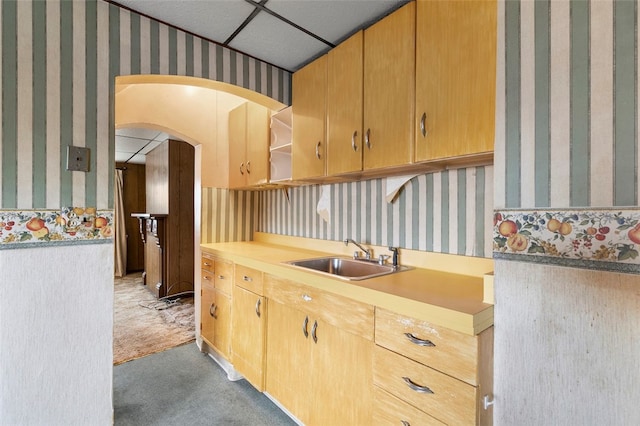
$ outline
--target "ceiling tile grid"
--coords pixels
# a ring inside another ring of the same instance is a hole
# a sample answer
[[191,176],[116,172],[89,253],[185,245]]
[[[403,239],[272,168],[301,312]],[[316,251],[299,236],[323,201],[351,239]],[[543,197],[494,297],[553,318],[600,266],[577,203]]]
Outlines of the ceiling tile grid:
[[[291,72],[295,71],[341,42],[358,30],[364,28],[412,0],[105,0],[166,24],[253,57]],[[144,155],[160,142],[168,138],[168,134],[140,129],[118,129],[116,133],[116,162],[144,163]]]

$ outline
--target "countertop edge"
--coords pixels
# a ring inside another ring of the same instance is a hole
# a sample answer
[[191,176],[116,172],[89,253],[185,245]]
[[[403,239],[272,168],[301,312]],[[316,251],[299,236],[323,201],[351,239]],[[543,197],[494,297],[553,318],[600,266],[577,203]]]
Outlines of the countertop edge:
[[[316,273],[303,271],[283,264],[275,260],[267,261],[253,257],[236,249],[231,251],[230,247],[245,244],[242,242],[234,243],[218,243],[200,244],[202,251],[244,266],[250,267],[281,278],[299,281],[300,276],[305,276],[304,284],[405,315],[413,317],[469,335],[476,335],[487,329],[493,325],[493,305],[478,301],[476,312],[464,312],[366,287],[355,282],[346,282],[342,280],[326,277]],[[300,253],[300,258],[326,255],[326,252],[314,251],[281,245],[270,244],[262,242],[245,242],[254,247],[258,245],[266,249],[277,250],[291,250]]]

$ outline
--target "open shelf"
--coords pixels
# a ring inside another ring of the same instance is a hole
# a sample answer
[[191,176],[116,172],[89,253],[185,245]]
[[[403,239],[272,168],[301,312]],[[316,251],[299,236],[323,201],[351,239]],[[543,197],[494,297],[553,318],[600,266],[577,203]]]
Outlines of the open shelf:
[[279,182],[291,180],[291,110],[291,105],[272,115],[271,122],[271,139],[270,152],[271,150],[270,161],[271,169],[270,182]]

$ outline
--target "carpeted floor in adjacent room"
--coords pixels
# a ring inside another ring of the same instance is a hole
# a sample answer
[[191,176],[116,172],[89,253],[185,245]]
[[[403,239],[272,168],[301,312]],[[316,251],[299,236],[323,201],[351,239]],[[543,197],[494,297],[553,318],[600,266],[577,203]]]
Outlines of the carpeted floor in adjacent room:
[[189,295],[169,301],[159,301],[145,287],[142,283],[142,273],[137,273],[114,279],[114,366],[119,364],[151,354],[191,342],[195,339],[194,302],[193,296]]

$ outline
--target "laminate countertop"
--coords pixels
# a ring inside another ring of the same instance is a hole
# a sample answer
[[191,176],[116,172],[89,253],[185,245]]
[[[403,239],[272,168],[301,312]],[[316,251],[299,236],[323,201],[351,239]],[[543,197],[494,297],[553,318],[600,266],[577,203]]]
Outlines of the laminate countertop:
[[[236,242],[201,244],[202,251],[263,272],[386,309],[471,335],[476,335],[493,325],[493,304],[483,302],[484,280],[482,276],[475,276],[417,267],[405,271],[358,281],[349,281],[288,265],[282,262],[332,255],[336,253],[271,243],[262,241]],[[466,257],[458,256],[462,262]]]

